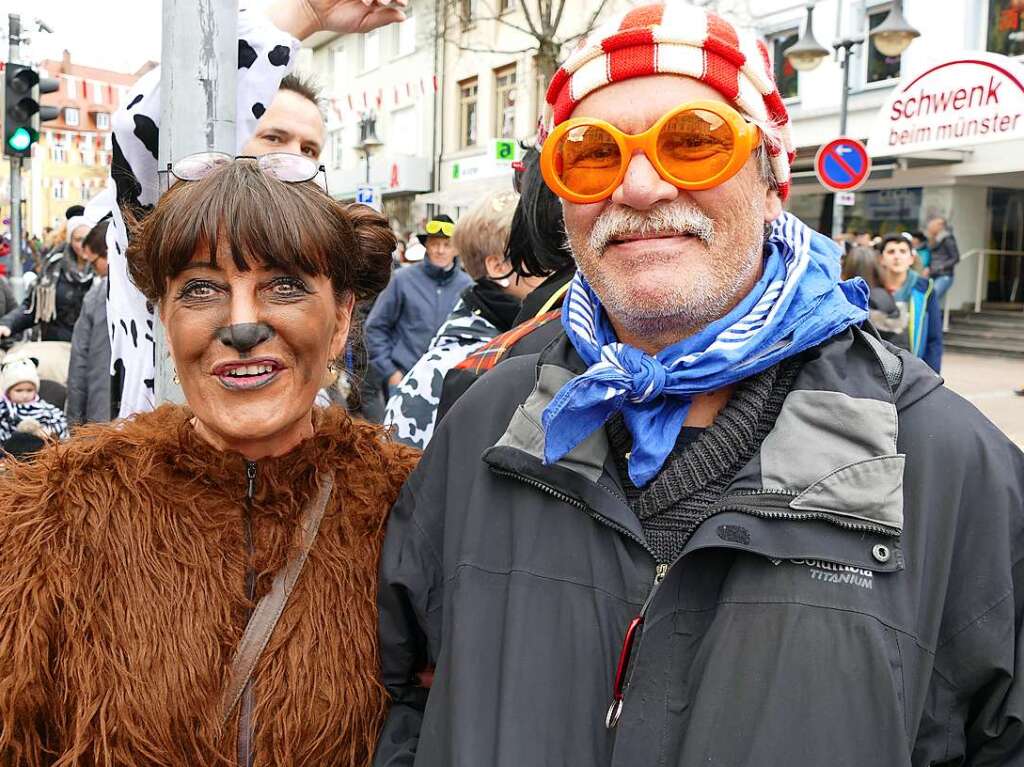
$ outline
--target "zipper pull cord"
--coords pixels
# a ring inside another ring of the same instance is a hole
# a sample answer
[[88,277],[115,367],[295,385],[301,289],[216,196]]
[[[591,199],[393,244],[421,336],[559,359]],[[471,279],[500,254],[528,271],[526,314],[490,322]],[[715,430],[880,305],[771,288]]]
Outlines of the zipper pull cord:
[[624,691],[628,687],[627,673],[631,681],[632,671],[630,664],[631,656],[637,639],[641,633],[647,611],[669,568],[668,564],[657,564],[654,581],[651,589],[638,615],[630,622],[625,634],[613,682],[613,698],[607,711],[605,723],[608,730],[615,729],[621,716],[624,703]]
[[254,498],[256,486],[257,469],[257,465],[255,462],[247,461],[246,464],[247,488],[246,496],[250,501]]

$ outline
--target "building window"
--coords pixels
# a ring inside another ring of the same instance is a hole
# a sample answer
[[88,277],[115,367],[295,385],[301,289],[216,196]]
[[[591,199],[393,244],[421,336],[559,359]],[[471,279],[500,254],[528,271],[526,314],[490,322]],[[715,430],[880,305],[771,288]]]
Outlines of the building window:
[[516,6],[516,0],[498,0],[498,10],[499,14],[503,14],[514,10]]
[[460,103],[459,144],[461,148],[471,147],[477,145],[478,91],[478,83],[477,78],[473,78],[459,83]]
[[58,200],[66,199],[66,194],[67,192],[64,179],[54,178],[52,184],[52,189],[53,199]]
[[105,85],[98,81],[92,81],[91,84],[93,102],[97,104],[101,104],[105,101],[104,97]]
[[772,55],[773,69],[774,76],[780,93],[783,98],[792,98],[798,96],[798,72],[785,55],[785,51],[797,42],[799,35],[799,30],[794,29],[777,33],[769,37],[769,44]]
[[517,72],[515,64],[495,71],[495,98],[496,108],[495,133],[498,138],[515,138],[515,111]]
[[397,25],[397,56],[403,56],[415,52],[416,48],[416,40],[417,32],[415,16],[409,15],[405,21]]
[[1009,56],[1016,56],[1024,54],[1024,5],[1018,0],[989,0],[988,11],[986,45],[988,51]]
[[379,29],[366,33],[363,37],[363,71],[375,69],[380,65],[380,36]]
[[344,160],[344,151],[345,145],[343,139],[343,130],[334,130],[331,135],[331,167],[337,169],[343,168]]
[[[893,79],[898,79],[900,75],[900,57],[888,57],[879,52],[870,36],[866,43],[867,49],[867,70],[866,83],[882,82]],[[868,15],[868,23],[869,29],[873,29],[883,22],[891,10],[890,6],[883,6],[871,10]]]
[[51,160],[55,163],[66,163],[68,160],[68,154],[67,150],[68,142],[66,134],[54,133],[49,147]]
[[96,115],[96,127],[100,130],[110,130],[110,113],[98,112]]
[[420,153],[420,134],[415,105],[392,111],[390,117],[390,127],[392,135],[401,138],[402,153],[415,156]]
[[345,58],[344,53],[345,49],[343,44],[336,44],[329,49],[329,70],[331,74],[332,81],[335,85],[339,85],[344,82],[345,76]]
[[79,109],[71,107],[66,107],[64,110],[64,119],[66,124],[70,127],[77,127],[80,123]]
[[68,99],[75,100],[78,98],[77,91],[77,81],[75,78],[68,76],[64,76],[63,78],[65,85],[66,94]]
[[462,24],[467,27],[471,26],[475,23],[477,15],[477,0],[459,0],[459,11]]

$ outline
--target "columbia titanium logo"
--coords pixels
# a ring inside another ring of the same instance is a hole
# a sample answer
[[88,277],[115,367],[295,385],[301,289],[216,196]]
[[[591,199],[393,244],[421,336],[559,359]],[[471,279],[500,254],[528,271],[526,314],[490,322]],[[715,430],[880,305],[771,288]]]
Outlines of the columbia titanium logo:
[[873,574],[870,570],[818,560],[790,560],[792,564],[805,566],[809,568],[811,579],[830,583],[851,585],[870,590],[873,586]]

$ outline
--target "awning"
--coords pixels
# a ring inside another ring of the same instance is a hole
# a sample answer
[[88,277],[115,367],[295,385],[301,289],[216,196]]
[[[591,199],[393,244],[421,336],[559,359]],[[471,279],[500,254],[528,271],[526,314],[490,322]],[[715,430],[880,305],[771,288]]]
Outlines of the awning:
[[492,193],[512,191],[513,187],[513,174],[459,182],[448,189],[417,195],[416,203],[431,204],[446,208],[469,208],[484,197]]

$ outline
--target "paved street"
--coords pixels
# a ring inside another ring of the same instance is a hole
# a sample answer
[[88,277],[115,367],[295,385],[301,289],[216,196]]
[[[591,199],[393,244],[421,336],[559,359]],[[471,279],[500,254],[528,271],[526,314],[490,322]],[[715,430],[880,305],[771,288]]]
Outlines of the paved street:
[[942,372],[948,387],[970,401],[1019,445],[1024,447],[1024,397],[1014,396],[1013,389],[1024,385],[1024,360],[1008,359],[952,353],[943,355]]

